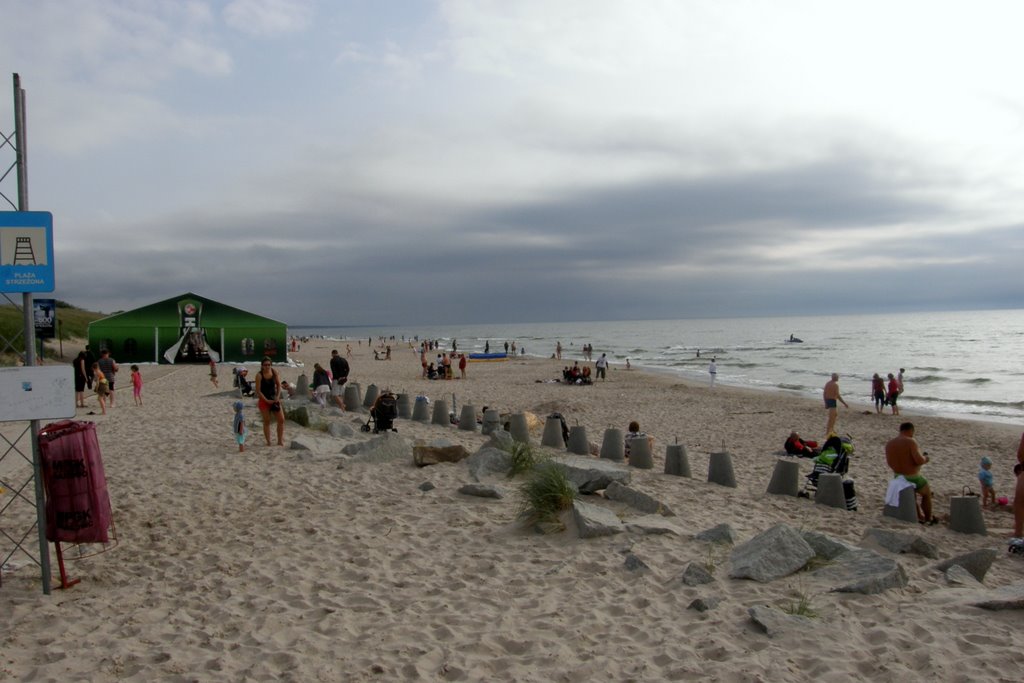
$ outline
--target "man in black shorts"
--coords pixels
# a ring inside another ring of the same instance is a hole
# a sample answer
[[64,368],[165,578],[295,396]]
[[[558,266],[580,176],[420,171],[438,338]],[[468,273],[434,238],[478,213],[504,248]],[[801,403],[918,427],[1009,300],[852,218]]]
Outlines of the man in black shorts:
[[345,385],[350,371],[349,365],[346,359],[341,356],[337,350],[332,350],[332,355],[330,361],[330,366],[332,375],[334,381],[331,388],[331,394],[334,401],[341,410],[344,410],[343,394]]

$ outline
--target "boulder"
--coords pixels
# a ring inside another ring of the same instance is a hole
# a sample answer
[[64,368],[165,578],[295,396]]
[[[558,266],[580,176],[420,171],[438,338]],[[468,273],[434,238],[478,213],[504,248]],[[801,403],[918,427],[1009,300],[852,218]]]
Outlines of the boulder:
[[429,481],[425,481],[418,486],[419,490],[426,492],[430,491],[435,489],[436,487],[433,483]]
[[681,531],[674,523],[666,520],[664,516],[656,514],[651,514],[627,520],[624,523],[627,531],[635,533],[645,534],[669,534],[680,535]]
[[974,606],[985,609],[992,610],[1024,609],[1024,583],[1017,583],[1001,587],[991,592],[982,600],[969,603]]
[[705,598],[699,598],[695,599],[688,605],[688,609],[695,610],[699,612],[704,612],[716,608],[721,601],[721,598],[717,597],[709,597]]
[[500,499],[504,498],[504,491],[499,487],[486,484],[472,483],[461,486],[458,491],[460,494],[478,497],[487,498]]
[[451,463],[459,462],[469,457],[470,453],[464,446],[445,439],[439,439],[426,444],[418,443],[413,446],[413,461],[416,466],[421,467],[438,464],[446,462]]
[[484,445],[487,447],[492,447],[500,449],[507,450],[511,448],[514,440],[509,432],[502,429],[498,429],[490,433],[488,441]]
[[918,535],[885,529],[875,528],[869,528],[865,532],[861,546],[877,549],[881,549],[898,554],[911,553],[934,559],[938,558],[938,550],[936,546]]
[[845,542],[834,538],[820,532],[812,531],[803,531],[802,536],[807,543],[812,547],[817,557],[827,560],[831,560],[843,553],[856,549],[856,547]]
[[723,543],[731,545],[735,543],[736,538],[735,533],[732,528],[728,523],[723,523],[694,535],[695,539],[712,543]]
[[650,568],[639,557],[632,553],[628,553],[625,558],[624,563],[625,568],[630,571],[646,571]]
[[701,585],[713,582],[714,578],[710,571],[702,564],[691,562],[680,576],[681,582],[687,586],[694,586]]
[[495,475],[506,475],[511,468],[511,455],[506,451],[488,444],[486,444],[463,461],[468,466],[470,476],[476,481],[480,481],[483,477]]
[[973,587],[979,587],[983,585],[966,569],[958,564],[954,564],[945,569],[945,577],[948,584],[956,586]]
[[835,592],[875,594],[894,588],[901,588],[907,585],[908,577],[901,565],[893,559],[866,549],[860,549],[839,555],[829,565],[812,572],[812,576],[833,586],[831,590]]
[[385,462],[408,458],[410,454],[410,446],[407,440],[397,434],[389,432],[363,441],[349,444],[342,448],[342,453],[353,456],[353,462]]
[[330,422],[327,427],[327,433],[334,438],[349,438],[356,435],[356,430],[347,425],[336,422]]
[[747,609],[753,623],[770,637],[791,632],[806,634],[811,633],[817,630],[814,621],[806,617],[787,614],[779,610],[766,606],[757,606]]
[[605,497],[610,500],[624,503],[637,510],[651,514],[659,514],[665,516],[674,516],[673,512],[663,503],[647,494],[613,480],[605,490]]
[[310,427],[310,417],[308,408],[306,405],[290,406],[286,405],[284,407],[286,419],[290,420],[303,427]]
[[615,481],[624,484],[629,483],[631,475],[627,467],[607,460],[595,459],[586,456],[570,455],[562,455],[551,458],[551,462],[560,467],[564,472],[567,478],[583,493],[590,493],[607,488],[611,482]]
[[808,561],[815,556],[815,552],[796,530],[785,524],[778,524],[748,541],[736,547],[731,553],[731,578],[748,578],[763,583],[787,576],[804,567]]
[[963,554],[935,564],[935,568],[940,571],[945,571],[952,566],[958,565],[970,573],[977,581],[982,582],[993,562],[999,554],[994,548],[983,548]]
[[617,534],[624,532],[624,526],[617,516],[611,511],[593,504],[577,500],[573,504],[573,514],[578,530],[579,538],[590,538]]

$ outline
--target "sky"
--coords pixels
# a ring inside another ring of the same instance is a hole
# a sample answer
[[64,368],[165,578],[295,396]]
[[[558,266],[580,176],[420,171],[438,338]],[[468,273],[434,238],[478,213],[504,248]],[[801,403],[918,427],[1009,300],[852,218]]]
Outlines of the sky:
[[[27,100],[29,209],[54,213],[55,298],[108,314],[191,292],[295,325],[417,325],[804,315],[1024,307],[1024,91],[1020,87],[1024,2],[1007,1],[651,0],[0,0],[0,63],[5,79],[18,72]],[[9,136],[14,127],[10,81],[0,92],[0,131]],[[9,145],[0,148],[0,175],[15,160]],[[17,201],[12,173],[0,190]]]

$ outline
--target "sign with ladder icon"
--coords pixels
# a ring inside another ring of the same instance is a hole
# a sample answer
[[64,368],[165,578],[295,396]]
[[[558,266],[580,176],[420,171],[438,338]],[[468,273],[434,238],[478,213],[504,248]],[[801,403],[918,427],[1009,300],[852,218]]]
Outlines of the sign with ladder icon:
[[52,214],[48,212],[0,212],[0,292],[6,293],[19,292],[53,292],[54,280],[52,226]]

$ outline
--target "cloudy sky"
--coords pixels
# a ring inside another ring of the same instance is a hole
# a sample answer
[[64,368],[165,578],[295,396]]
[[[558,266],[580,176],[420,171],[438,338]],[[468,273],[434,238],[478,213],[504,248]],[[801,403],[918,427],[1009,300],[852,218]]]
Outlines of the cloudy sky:
[[[13,131],[10,74],[19,73],[27,93],[30,208],[54,213],[57,299],[110,313],[190,291],[293,324],[423,324],[782,315],[1024,306],[1024,177],[1023,2],[1007,1],[642,0],[0,0],[0,60],[9,87],[0,94],[0,132]],[[4,147],[0,172],[14,161]],[[16,198],[11,176],[0,187]]]

